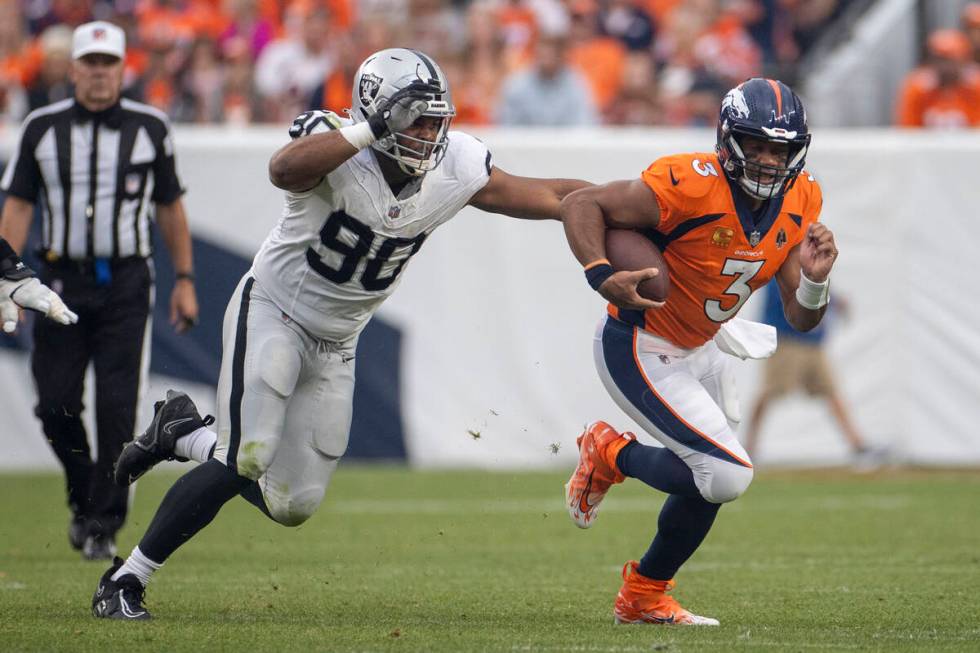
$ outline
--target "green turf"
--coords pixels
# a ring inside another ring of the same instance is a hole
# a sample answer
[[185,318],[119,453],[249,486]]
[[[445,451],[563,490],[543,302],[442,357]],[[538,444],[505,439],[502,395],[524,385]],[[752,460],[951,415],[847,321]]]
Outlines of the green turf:
[[[83,562],[68,547],[60,478],[53,475],[0,475],[0,651],[509,651],[980,651],[980,473],[938,473],[761,475],[744,498],[723,509],[706,543],[678,576],[677,596],[691,609],[721,619],[721,628],[614,626],[610,613],[623,561],[641,556],[652,535],[661,496],[632,480],[612,492],[594,529],[580,532],[567,518],[560,498],[563,474],[426,473],[342,465],[324,505],[315,517],[296,530],[275,526],[242,500],[232,501],[212,526],[171,558],[149,589],[147,602],[156,619],[148,624],[98,621],[89,614],[90,598],[105,564]],[[174,476],[156,472],[141,483],[130,524],[121,534],[121,550],[129,551]]]

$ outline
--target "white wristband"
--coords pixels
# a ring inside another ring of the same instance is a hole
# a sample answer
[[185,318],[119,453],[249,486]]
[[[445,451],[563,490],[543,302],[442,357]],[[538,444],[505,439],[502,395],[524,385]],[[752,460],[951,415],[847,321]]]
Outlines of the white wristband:
[[344,127],[338,130],[340,134],[358,150],[364,149],[372,144],[377,140],[374,135],[370,126],[367,122],[362,122]]
[[796,292],[796,298],[798,303],[805,308],[812,310],[818,310],[829,303],[829,278],[821,282],[815,282],[807,278],[801,270],[800,277],[800,284]]

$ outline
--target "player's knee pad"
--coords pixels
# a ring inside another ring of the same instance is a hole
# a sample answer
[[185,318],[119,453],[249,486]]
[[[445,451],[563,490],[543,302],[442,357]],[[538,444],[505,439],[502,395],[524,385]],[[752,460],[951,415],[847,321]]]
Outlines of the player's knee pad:
[[702,496],[711,503],[726,503],[735,500],[746,491],[752,480],[754,473],[753,468],[720,461],[711,473],[699,487]]
[[284,337],[273,337],[263,343],[254,369],[256,370],[257,391],[284,399],[289,397],[295,389],[302,365],[302,359],[294,344]]
[[276,522],[285,526],[293,527],[301,525],[315,513],[323,499],[325,493],[324,488],[312,487],[295,493],[278,493],[274,489],[266,488],[264,495],[265,501],[271,515]]

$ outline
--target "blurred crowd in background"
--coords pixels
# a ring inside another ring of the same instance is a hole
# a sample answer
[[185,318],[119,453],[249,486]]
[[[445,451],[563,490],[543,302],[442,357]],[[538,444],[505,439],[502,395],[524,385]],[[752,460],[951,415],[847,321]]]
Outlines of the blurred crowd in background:
[[[763,74],[795,83],[796,65],[853,0],[0,0],[0,121],[18,122],[28,111],[71,95],[69,74],[72,28],[95,18],[122,25],[128,37],[124,94],[160,108],[179,123],[281,123],[310,108],[327,108],[341,113],[350,105],[351,79],[362,58],[384,47],[407,46],[425,51],[440,62],[450,79],[460,124],[713,126],[723,92],[748,77]],[[980,122],[980,77],[972,70],[980,45],[980,2],[964,14],[964,31],[948,30],[929,40],[929,60],[905,84],[897,114],[902,124],[945,125]]]
[[377,49],[406,45],[425,51],[441,63],[450,79],[459,113],[457,122],[469,124],[586,124],[701,125],[714,123],[720,94],[739,81],[764,72],[790,69],[848,0],[381,0],[7,0],[0,3],[0,114],[15,122],[32,109],[68,96],[72,27],[93,19],[110,20],[127,32],[126,95],[158,106],[178,122],[221,123],[285,122],[312,106],[340,111],[349,106],[351,76],[362,59]]

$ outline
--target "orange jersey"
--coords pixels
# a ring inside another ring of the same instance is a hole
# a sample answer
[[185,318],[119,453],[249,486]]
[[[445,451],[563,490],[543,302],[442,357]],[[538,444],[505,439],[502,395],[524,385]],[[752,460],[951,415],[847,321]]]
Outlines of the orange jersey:
[[804,170],[783,198],[770,200],[754,217],[748,198],[727,180],[715,153],[695,153],[669,156],[658,160],[642,173],[642,180],[655,192],[661,215],[658,227],[643,231],[660,247],[668,268],[671,289],[664,307],[643,312],[626,310],[609,305],[610,314],[620,320],[643,328],[684,348],[698,347],[712,338],[723,323],[735,315],[752,293],[769,282],[794,247],[801,242],[810,223],[817,221],[822,204],[822,194],[818,183]]
[[928,68],[921,68],[910,73],[906,78],[901,89],[896,110],[896,124],[905,127],[951,128],[980,127],[980,82],[975,71],[971,70],[956,84],[946,87],[940,85],[938,78],[934,71]]

